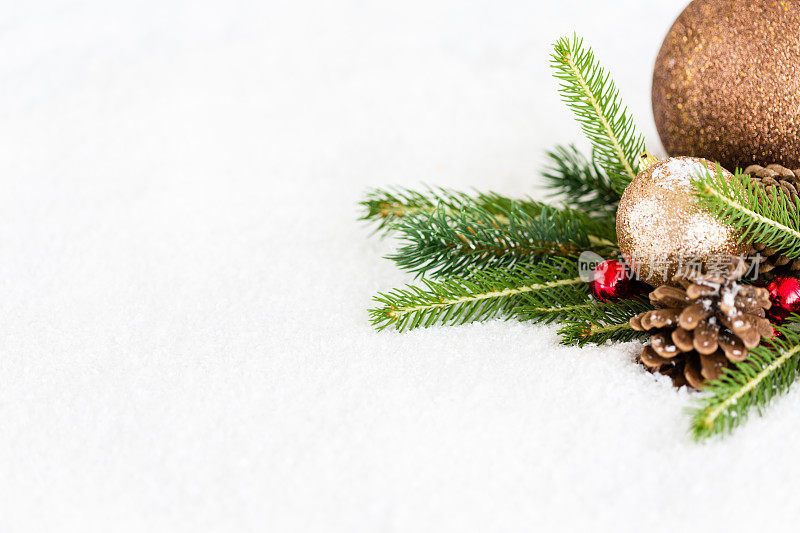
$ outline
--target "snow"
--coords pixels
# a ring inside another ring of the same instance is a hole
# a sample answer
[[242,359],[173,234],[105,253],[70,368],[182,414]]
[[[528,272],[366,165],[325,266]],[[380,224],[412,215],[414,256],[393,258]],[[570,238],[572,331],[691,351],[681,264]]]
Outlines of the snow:
[[[657,166],[653,169],[652,177],[667,190],[688,191],[692,177],[703,177],[710,171],[716,174],[716,164],[697,157],[672,157]],[[725,175],[731,176],[727,170],[721,169]]]
[[706,164],[699,158],[671,158],[664,163],[656,167],[653,172],[653,177],[668,190],[677,190],[681,191],[688,190],[691,177],[705,173],[708,169]]
[[735,299],[740,289],[740,285],[737,283],[732,283],[730,287],[726,290],[722,290],[722,302],[725,306],[733,308],[735,304]]
[[640,346],[558,347],[555,326],[499,322],[400,333],[372,331],[366,311],[373,293],[412,280],[381,257],[393,248],[356,222],[356,203],[368,186],[427,183],[516,194],[540,194],[536,177],[546,148],[581,138],[549,78],[549,42],[574,30],[583,34],[612,73],[655,153],[660,151],[649,108],[650,69],[661,40],[682,2],[513,2],[269,2],[7,3],[3,22],[0,228],[2,316],[0,367],[0,531],[671,531],[678,528],[789,529],[799,520],[800,389],[793,390],[726,440],[696,445],[687,436],[689,395],[631,363]]

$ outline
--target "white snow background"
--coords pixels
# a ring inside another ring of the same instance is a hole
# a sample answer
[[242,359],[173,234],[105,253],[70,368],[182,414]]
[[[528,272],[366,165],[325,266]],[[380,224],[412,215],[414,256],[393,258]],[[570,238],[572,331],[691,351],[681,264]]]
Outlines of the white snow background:
[[691,395],[647,374],[632,362],[638,344],[580,349],[558,346],[555,327],[499,321],[402,333],[372,331],[366,311],[375,292],[413,280],[382,257],[394,246],[357,222],[357,202],[369,186],[431,184],[538,196],[544,149],[583,137],[557,96],[549,65],[550,44],[560,35],[580,32],[612,73],[654,152],[661,151],[649,108],[653,58],[683,1],[366,1],[16,2],[4,1],[0,31],[0,531],[635,531],[793,529],[800,518],[800,386],[727,439],[696,445],[686,433]]

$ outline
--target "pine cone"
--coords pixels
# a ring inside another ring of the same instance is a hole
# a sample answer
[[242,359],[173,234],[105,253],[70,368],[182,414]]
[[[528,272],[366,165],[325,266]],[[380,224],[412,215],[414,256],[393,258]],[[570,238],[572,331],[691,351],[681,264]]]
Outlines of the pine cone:
[[649,294],[650,301],[657,309],[642,313],[630,319],[631,328],[640,331],[649,331],[653,333],[650,344],[644,347],[639,359],[649,369],[670,376],[677,387],[687,384],[700,390],[707,380],[715,380],[731,362],[742,362],[748,357],[748,350],[757,346],[762,336],[771,336],[773,331],[771,324],[765,317],[765,310],[771,307],[768,291],[764,288],[742,285],[736,282],[747,270],[747,264],[739,258],[727,274],[703,274],[699,272],[675,279],[684,287],[661,286]]
[[[800,169],[791,170],[780,165],[772,164],[765,167],[754,165],[748,166],[743,173],[750,175],[751,183],[759,187],[771,197],[776,187],[781,189],[793,200],[787,205],[794,211],[800,209]],[[800,272],[800,259],[791,259],[782,255],[778,249],[769,247],[763,243],[753,243],[754,253],[758,252],[762,257],[759,267],[759,274],[764,275],[768,278],[781,273],[788,274],[792,272]]]

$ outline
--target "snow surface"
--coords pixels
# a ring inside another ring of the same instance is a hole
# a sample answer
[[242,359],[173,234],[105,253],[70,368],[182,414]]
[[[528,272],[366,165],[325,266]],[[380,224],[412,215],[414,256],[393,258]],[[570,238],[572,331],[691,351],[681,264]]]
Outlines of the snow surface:
[[535,195],[544,149],[581,137],[557,96],[548,69],[549,44],[560,34],[580,31],[611,70],[654,151],[659,150],[649,106],[651,68],[662,37],[682,2],[494,1],[195,2],[4,2],[0,54],[1,167],[0,228],[2,325],[0,362],[0,531],[672,531],[707,527],[793,529],[800,516],[800,387],[728,439],[697,446],[686,436],[689,396],[631,364],[638,345],[581,349],[556,346],[556,326],[495,322],[398,334],[371,330],[366,311],[373,293],[412,279],[380,257],[393,247],[356,222],[356,203],[368,186],[429,184]]

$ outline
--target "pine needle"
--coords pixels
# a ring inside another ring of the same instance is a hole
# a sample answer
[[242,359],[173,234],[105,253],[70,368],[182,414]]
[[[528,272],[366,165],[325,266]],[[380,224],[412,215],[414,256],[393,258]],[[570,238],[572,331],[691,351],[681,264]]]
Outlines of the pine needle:
[[360,220],[376,223],[376,232],[386,233],[392,230],[400,219],[421,215],[429,215],[438,209],[442,210],[449,216],[458,216],[462,211],[478,208],[493,215],[499,224],[508,225],[509,221],[505,215],[511,208],[516,209],[531,217],[539,216],[546,204],[527,198],[512,199],[493,192],[475,192],[471,194],[443,188],[425,188],[419,191],[401,187],[391,187],[368,190],[365,200],[359,203],[363,211]]
[[539,216],[533,216],[522,206],[512,202],[507,208],[492,212],[474,204],[465,206],[454,214],[442,205],[428,215],[419,215],[402,219],[393,227],[404,244],[390,257],[404,270],[437,277],[466,276],[478,269],[514,268],[531,264],[548,257],[578,257],[583,251],[592,250],[601,254],[616,255],[616,230],[612,219],[593,219],[575,210],[558,209],[542,204],[538,204]]
[[554,260],[528,268],[521,268],[513,271],[501,270],[479,271],[469,278],[452,278],[441,281],[422,280],[423,287],[410,285],[403,288],[377,294],[373,299],[382,306],[369,310],[372,324],[379,330],[391,326],[400,331],[439,324],[463,324],[468,322],[481,321],[507,313],[520,302],[523,295],[536,295],[537,300],[554,305],[566,299],[575,299],[575,293],[586,299],[587,284],[578,276],[577,267],[573,261]]
[[584,307],[578,307],[565,314],[564,324],[559,330],[562,344],[582,346],[589,343],[600,344],[610,341],[623,342],[646,337],[645,333],[633,330],[629,324],[629,319],[638,314],[653,308],[647,299],[642,297],[638,297],[609,303],[594,302]]
[[779,187],[775,187],[771,198],[759,185],[751,182],[749,176],[738,171],[730,181],[725,178],[719,165],[717,165],[717,173],[707,172],[697,176],[692,181],[701,206],[707,209],[718,219],[741,230],[740,242],[756,242],[763,243],[791,259],[800,258],[800,214],[792,198]]
[[620,196],[607,176],[595,161],[590,162],[573,146],[564,147],[559,145],[546,154],[549,160],[548,166],[543,175],[546,181],[546,186],[553,191],[550,197],[556,197],[563,200],[567,206],[576,209],[593,216],[614,216]]
[[622,105],[618,90],[613,81],[596,60],[591,48],[583,48],[583,40],[574,35],[572,40],[564,36],[555,43],[551,63],[555,71],[555,77],[562,82],[559,88],[562,98],[573,111],[584,132],[593,146],[594,157],[607,173],[615,189],[620,193],[637,174],[638,157],[644,151],[644,137],[636,131],[633,120]]

